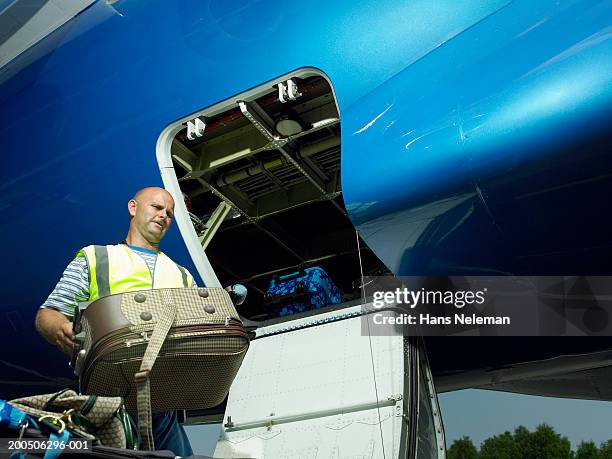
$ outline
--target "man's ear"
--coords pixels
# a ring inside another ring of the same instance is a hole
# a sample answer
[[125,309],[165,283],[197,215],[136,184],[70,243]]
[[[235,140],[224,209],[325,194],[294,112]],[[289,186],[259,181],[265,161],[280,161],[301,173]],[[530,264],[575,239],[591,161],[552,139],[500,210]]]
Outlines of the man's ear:
[[134,199],[132,199],[128,201],[128,210],[130,217],[134,217],[135,216],[137,203]]

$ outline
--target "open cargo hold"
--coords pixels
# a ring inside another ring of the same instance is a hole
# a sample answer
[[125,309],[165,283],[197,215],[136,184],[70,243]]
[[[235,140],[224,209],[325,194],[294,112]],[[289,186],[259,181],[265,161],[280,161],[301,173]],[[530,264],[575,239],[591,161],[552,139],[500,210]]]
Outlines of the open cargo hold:
[[[322,267],[347,301],[360,297],[361,261],[365,275],[387,274],[388,270],[362,241],[358,248],[356,232],[347,215],[342,198],[340,175],[340,120],[332,88],[326,78],[315,71],[309,70],[294,75],[284,83],[268,84],[197,114],[173,139],[171,153],[175,171],[196,233],[222,285],[242,282],[250,291],[246,301],[238,310],[245,317],[259,321],[279,315],[264,297],[274,275],[285,275],[309,267]],[[281,93],[280,85],[290,92]]]

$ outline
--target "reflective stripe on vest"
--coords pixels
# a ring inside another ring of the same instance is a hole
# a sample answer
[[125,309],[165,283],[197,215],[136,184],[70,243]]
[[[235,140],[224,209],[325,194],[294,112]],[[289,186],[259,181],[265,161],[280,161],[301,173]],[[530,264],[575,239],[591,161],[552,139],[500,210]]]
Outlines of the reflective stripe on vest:
[[155,264],[153,277],[144,259],[125,245],[92,246],[87,246],[77,253],[77,256],[85,256],[89,268],[90,292],[89,301],[93,301],[103,296],[113,294],[153,288],[168,288],[191,287],[193,283],[193,279],[187,271],[175,263],[162,252],[158,252]]

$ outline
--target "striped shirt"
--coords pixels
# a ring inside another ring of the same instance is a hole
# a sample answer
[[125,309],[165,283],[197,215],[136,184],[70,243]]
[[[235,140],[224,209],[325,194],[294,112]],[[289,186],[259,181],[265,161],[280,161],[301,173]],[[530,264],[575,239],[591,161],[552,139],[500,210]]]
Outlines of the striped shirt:
[[[72,260],[63,272],[62,276],[52,292],[40,308],[51,308],[57,310],[70,318],[74,317],[75,310],[79,303],[89,301],[89,287],[90,283],[89,274],[89,268],[85,257],[80,256]],[[157,255],[155,251],[135,246],[127,245],[132,251],[142,257],[149,269],[153,278]],[[197,287],[195,280],[193,280],[193,287]]]

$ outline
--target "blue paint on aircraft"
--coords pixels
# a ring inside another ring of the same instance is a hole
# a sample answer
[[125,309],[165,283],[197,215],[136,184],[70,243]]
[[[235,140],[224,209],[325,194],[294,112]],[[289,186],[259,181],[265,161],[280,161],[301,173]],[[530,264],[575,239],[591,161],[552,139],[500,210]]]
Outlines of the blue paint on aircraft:
[[612,7],[609,2],[576,1],[564,2],[513,3],[451,39],[393,77],[344,113],[342,170],[344,198],[354,222],[365,240],[394,272],[404,275],[447,274],[609,274],[608,261],[612,254],[609,235],[611,207],[608,199],[612,176],[610,145],[612,50],[610,19]]
[[[63,358],[34,332],[33,317],[75,252],[85,244],[121,242],[127,229],[126,200],[141,186],[162,184],[155,153],[156,142],[163,129],[176,120],[302,67],[316,67],[328,76],[334,88],[342,121],[342,177],[344,198],[352,218],[364,239],[383,261],[398,274],[503,273],[575,274],[594,256],[602,263],[610,254],[609,220],[612,161],[609,154],[611,6],[608,1],[487,1],[335,2],[314,0],[307,5],[282,1],[222,2],[163,1],[133,2],[125,0],[109,4],[100,0],[0,70],[0,144],[4,164],[0,170],[1,210],[0,234],[5,259],[0,268],[4,344],[0,364],[0,380],[0,398],[50,389],[72,374]],[[171,230],[161,247],[177,261],[196,273],[177,228]]]

